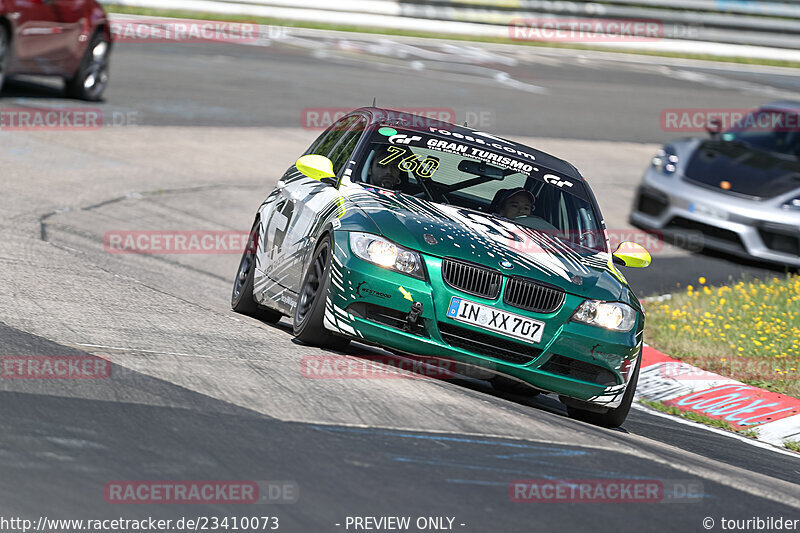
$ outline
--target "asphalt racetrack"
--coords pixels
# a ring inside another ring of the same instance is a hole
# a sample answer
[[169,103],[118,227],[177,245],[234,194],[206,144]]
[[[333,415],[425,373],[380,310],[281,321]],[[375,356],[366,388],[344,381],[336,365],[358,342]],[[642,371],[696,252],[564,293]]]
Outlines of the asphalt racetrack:
[[[452,108],[460,121],[474,119],[482,129],[520,140],[573,162],[590,180],[610,229],[624,233],[635,186],[659,144],[676,136],[659,128],[662,108],[703,107],[745,108],[797,94],[800,78],[793,71],[559,50],[491,47],[297,31],[255,46],[213,43],[175,44],[121,43],[114,50],[112,80],[105,102],[96,107],[63,99],[52,82],[29,78],[9,82],[0,101],[3,108],[99,107],[107,126],[93,131],[0,131],[0,232],[0,343],[3,355],[97,355],[112,361],[108,380],[0,380],[0,466],[0,513],[3,517],[98,518],[278,516],[281,532],[355,531],[346,517],[384,516],[449,517],[458,531],[705,531],[703,521],[760,517],[800,518],[800,458],[636,409],[620,430],[606,430],[569,419],[560,403],[549,397],[529,398],[498,392],[482,379],[309,379],[300,372],[303,357],[335,354],[293,342],[287,319],[275,327],[231,312],[228,300],[239,254],[142,256],[107,253],[102,240],[108,231],[147,230],[247,231],[260,201],[319,133],[304,125],[309,109],[351,109],[377,102],[388,108]],[[103,492],[109,483],[121,480],[256,480],[283,484],[296,493],[291,500],[254,505],[109,504]],[[673,490],[662,503],[532,503],[511,501],[509,487],[514,480],[595,479],[658,480],[666,487],[693,487],[693,498]],[[777,272],[763,266],[657,243],[651,268],[625,271],[639,296],[659,294],[704,276],[714,284],[745,273],[760,277]],[[345,353],[356,358],[376,352],[354,342]]]

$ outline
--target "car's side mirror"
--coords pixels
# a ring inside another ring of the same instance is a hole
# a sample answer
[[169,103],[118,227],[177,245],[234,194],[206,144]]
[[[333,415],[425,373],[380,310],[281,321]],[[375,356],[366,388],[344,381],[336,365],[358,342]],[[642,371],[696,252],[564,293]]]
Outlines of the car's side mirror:
[[706,130],[709,134],[712,139],[718,139],[721,133],[722,129],[721,122],[717,119],[711,118],[708,122],[706,126]]
[[[304,156],[297,160],[296,167],[302,174],[312,179],[326,183],[335,183],[335,174],[333,170],[333,165],[331,160],[324,156],[311,154]],[[334,181],[330,181],[332,178]]]
[[643,268],[649,266],[652,261],[651,255],[645,248],[638,244],[631,242],[622,242],[617,249],[612,255],[615,264],[623,266],[638,268]]

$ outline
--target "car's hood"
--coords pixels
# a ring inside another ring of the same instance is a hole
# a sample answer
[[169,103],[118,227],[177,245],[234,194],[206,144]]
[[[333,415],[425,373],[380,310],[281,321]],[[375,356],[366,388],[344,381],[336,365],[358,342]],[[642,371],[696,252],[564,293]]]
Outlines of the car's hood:
[[685,173],[688,180],[716,188],[722,192],[734,193],[759,198],[772,198],[789,192],[800,187],[800,161],[781,157],[764,151],[755,150],[739,143],[711,140],[707,140],[698,146],[687,165]]
[[[374,221],[384,236],[401,245],[430,255],[464,260],[501,271],[505,274],[529,277],[557,286],[569,293],[593,299],[631,301],[624,277],[610,264],[610,253],[580,254],[552,236],[517,225],[512,222],[467,209],[434,203],[404,195],[366,189],[350,198]],[[500,266],[505,260],[514,266],[509,269]]]

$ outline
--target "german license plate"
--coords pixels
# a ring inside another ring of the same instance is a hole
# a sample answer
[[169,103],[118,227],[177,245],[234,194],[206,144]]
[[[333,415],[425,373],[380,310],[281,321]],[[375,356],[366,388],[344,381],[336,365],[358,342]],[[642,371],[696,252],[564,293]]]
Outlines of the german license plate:
[[503,311],[457,297],[452,297],[446,316],[452,319],[470,324],[490,331],[536,343],[541,341],[544,328],[544,323],[536,320]]
[[696,213],[716,218],[723,220],[728,220],[729,218],[728,213],[726,212],[704,204],[692,202],[689,205],[689,212]]

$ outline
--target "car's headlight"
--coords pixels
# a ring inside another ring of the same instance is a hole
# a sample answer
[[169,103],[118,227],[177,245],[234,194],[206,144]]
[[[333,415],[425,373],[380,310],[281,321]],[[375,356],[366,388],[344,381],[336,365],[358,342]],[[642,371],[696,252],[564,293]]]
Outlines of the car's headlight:
[[800,196],[798,196],[782,205],[783,208],[786,209],[792,210],[796,210],[800,211]]
[[652,159],[651,166],[658,171],[666,175],[671,175],[677,170],[678,157],[670,147],[665,147],[664,149],[660,149],[654,158]]
[[628,305],[618,302],[606,302],[591,300],[587,300],[573,313],[572,320],[578,322],[605,328],[610,330],[621,331],[630,331],[636,322],[636,311]]
[[420,255],[416,252],[399,246],[384,238],[373,234],[350,232],[350,246],[353,253],[358,257],[373,264],[421,279],[425,278]]

